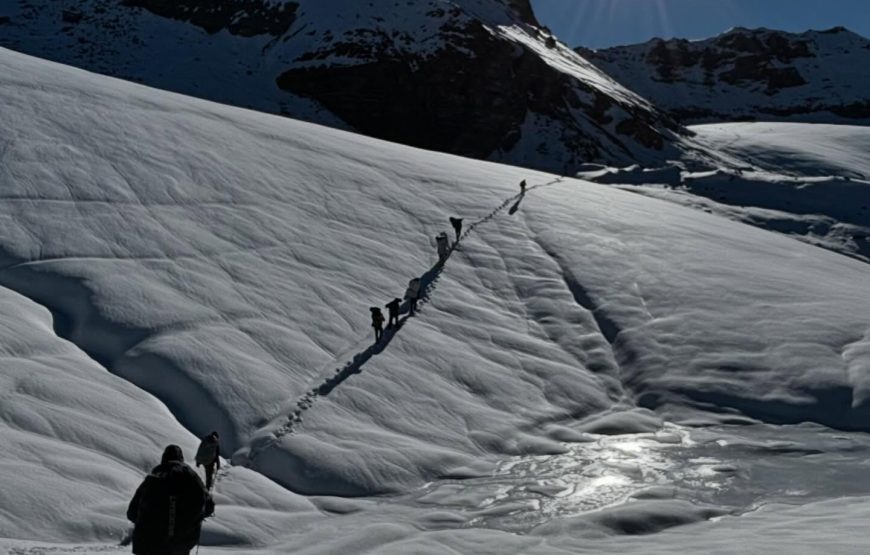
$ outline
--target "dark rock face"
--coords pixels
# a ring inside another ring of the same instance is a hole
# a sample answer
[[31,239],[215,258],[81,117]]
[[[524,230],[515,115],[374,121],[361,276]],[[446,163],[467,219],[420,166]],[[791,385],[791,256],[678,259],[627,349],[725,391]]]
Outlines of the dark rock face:
[[293,2],[272,4],[257,0],[122,0],[125,6],[143,8],[159,16],[188,22],[203,29],[211,35],[225,29],[232,34],[249,37],[264,34],[278,36],[286,32],[295,21],[298,4]]
[[531,4],[531,0],[507,0],[507,4],[513,9],[518,16],[520,20],[527,24],[538,27],[541,27],[535,15]]
[[[341,13],[331,11],[326,0],[81,0],[69,15],[53,0],[19,0],[14,35],[0,31],[0,45],[157,87],[349,129],[380,138],[440,151],[567,173],[588,161],[625,165],[677,156],[686,130],[642,98],[613,81],[538,25],[529,0],[374,0],[343,4]],[[62,22],[56,34],[44,33],[35,41],[27,26],[42,30]],[[166,68],[154,53],[172,58]],[[238,37],[226,42],[224,32]]]
[[684,122],[727,121],[776,118],[821,121],[829,120],[868,119],[865,106],[870,96],[866,91],[870,85],[870,74],[860,68],[870,67],[870,41],[841,27],[826,31],[797,34],[766,30],[735,29],[718,37],[704,41],[668,40],[655,39],[645,44],[594,51],[582,50],[583,55],[626,86],[648,98]]
[[[517,56],[510,46],[481,36],[475,45],[477,53],[487,58],[469,59],[457,49],[449,48],[439,56],[430,58],[384,59],[369,63],[342,67],[317,67],[292,69],[283,73],[276,81],[281,88],[302,96],[313,98],[361,132],[393,141],[435,150],[484,157],[497,148],[524,117],[526,108],[525,98],[521,93],[528,89],[528,77],[506,88],[500,74],[513,71],[513,64],[522,64],[523,52]],[[487,63],[492,58],[508,63]]]
[[773,93],[780,89],[799,86],[807,83],[795,67],[783,68],[772,67],[766,59],[756,56],[747,56],[736,59],[730,69],[719,74],[719,78],[724,82],[734,85],[749,82],[764,83],[767,93]]
[[68,10],[64,9],[62,13],[62,20],[64,23],[77,24],[83,19],[83,15],[80,11],[76,10]]
[[646,62],[655,67],[662,81],[673,83],[680,80],[681,71],[698,66],[703,68],[706,83],[711,84],[717,74],[719,79],[733,85],[746,82],[764,82],[767,92],[774,92],[779,89],[804,85],[805,81],[795,67],[782,68],[777,65],[802,57],[809,58],[814,56],[810,51],[807,41],[789,42],[778,34],[762,38],[740,34],[730,34],[715,39],[711,47],[703,49],[696,48],[688,40],[656,41],[646,56]]
[[[529,112],[571,123],[571,130],[564,136],[579,156],[596,158],[601,155],[596,146],[573,121],[572,109],[585,111],[601,126],[613,121],[608,112],[616,104],[604,94],[552,68],[528,48],[495,38],[478,22],[472,20],[459,34],[436,56],[419,56],[411,54],[401,58],[387,56],[374,62],[348,66],[319,66],[287,70],[277,80],[279,87],[298,95],[315,99],[356,129],[367,134],[410,145],[485,159],[496,150],[507,151],[514,146]],[[650,149],[662,149],[666,141],[655,128],[652,115],[641,110],[616,126],[616,134],[639,141]],[[346,56],[352,50],[342,42],[336,51]],[[594,97],[591,103],[582,99],[587,95]]]

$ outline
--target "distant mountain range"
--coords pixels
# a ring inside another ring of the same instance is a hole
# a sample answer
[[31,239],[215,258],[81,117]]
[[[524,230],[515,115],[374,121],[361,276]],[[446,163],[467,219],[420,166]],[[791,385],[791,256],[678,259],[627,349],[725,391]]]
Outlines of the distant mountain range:
[[476,0],[400,2],[341,0],[274,1],[270,0],[83,0],[75,3],[50,0],[23,0],[0,8],[0,46],[157,87],[213,100],[312,121],[418,147],[566,173],[591,160],[617,165],[679,157],[687,131],[669,116],[610,77],[549,34],[535,19],[529,0]]
[[595,50],[580,48],[578,52],[625,86],[640,94],[685,123],[749,120],[783,120],[834,123],[870,124],[870,40],[840,27],[824,31],[810,31],[798,34],[762,29],[735,28],[715,38],[699,41],[654,39],[642,44]]

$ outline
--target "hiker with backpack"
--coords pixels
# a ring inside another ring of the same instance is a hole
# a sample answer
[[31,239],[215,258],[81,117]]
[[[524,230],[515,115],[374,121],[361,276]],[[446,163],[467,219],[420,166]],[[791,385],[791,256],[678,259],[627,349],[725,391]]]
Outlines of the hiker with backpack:
[[202,521],[214,513],[214,502],[195,470],[184,463],[182,449],[176,445],[169,445],[163,453],[161,464],[154,468],[138,488],[127,509],[127,517],[134,525],[132,539],[134,555],[186,555],[199,543]]
[[519,185],[520,187],[520,194],[523,195],[525,194],[527,185],[525,179],[521,181]]
[[409,281],[408,286],[403,297],[408,301],[409,307],[409,314],[413,315],[415,313],[417,302],[419,298],[421,286],[421,282],[419,278],[414,278]]
[[395,298],[384,306],[388,309],[388,320],[387,327],[398,326],[401,300],[397,298]]
[[204,466],[206,478],[206,488],[210,491],[214,484],[214,477],[216,473],[220,468],[220,448],[218,432],[213,431],[202,440],[197,451],[195,458],[196,467]]
[[375,332],[375,342],[378,342],[381,338],[383,334],[383,330],[384,318],[382,311],[377,307],[371,307],[372,326]]
[[449,255],[449,240],[445,232],[441,232],[436,238],[437,251],[439,259],[439,263],[443,263]]
[[458,243],[460,239],[462,227],[462,219],[460,218],[450,217],[449,220],[455,232],[456,236],[456,242]]

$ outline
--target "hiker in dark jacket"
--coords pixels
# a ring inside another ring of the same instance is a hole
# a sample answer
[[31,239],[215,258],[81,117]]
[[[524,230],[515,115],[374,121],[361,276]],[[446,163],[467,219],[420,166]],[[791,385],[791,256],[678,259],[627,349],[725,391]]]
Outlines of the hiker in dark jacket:
[[164,451],[161,464],[153,469],[137,490],[127,509],[127,518],[135,524],[132,542],[134,555],[187,555],[199,542],[202,521],[214,513],[214,503],[195,470],[184,463],[181,448],[176,445],[170,445]]
[[211,490],[214,484],[214,478],[215,474],[220,468],[220,445],[218,432],[214,431],[204,438],[200,444],[195,457],[195,462],[197,467],[204,466],[206,478],[206,489]]
[[525,179],[521,181],[519,186],[520,186],[521,195],[524,195],[526,191],[526,185],[527,187],[526,181]]
[[456,242],[458,242],[460,238],[461,234],[462,226],[462,219],[458,218],[450,217],[449,220],[455,232],[456,236]]
[[395,298],[384,306],[388,309],[388,322],[387,326],[390,327],[394,325],[398,326],[400,309],[401,299]]
[[375,340],[376,342],[380,340],[382,336],[383,332],[384,316],[379,307],[372,307],[370,308],[372,319],[372,326],[375,331]]

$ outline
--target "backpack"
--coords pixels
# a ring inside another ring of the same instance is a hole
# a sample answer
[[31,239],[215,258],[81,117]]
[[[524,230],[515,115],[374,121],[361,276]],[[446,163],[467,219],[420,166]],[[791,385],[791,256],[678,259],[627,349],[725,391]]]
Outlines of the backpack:
[[418,297],[421,285],[419,278],[415,278],[410,280],[404,296],[405,299],[415,299]]
[[214,504],[196,473],[191,469],[182,463],[170,463],[157,466],[138,489],[130,509],[135,511],[135,526],[133,536],[133,553],[162,553],[181,548],[191,548],[198,544],[202,520],[213,512]]

